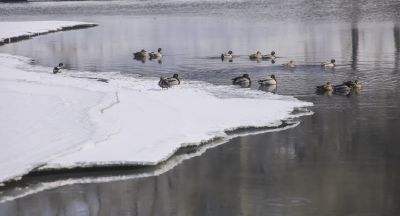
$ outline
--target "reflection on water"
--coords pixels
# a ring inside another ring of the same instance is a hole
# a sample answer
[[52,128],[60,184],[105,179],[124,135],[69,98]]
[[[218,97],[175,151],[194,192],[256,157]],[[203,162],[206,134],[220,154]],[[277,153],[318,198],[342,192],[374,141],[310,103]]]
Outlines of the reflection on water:
[[[138,74],[145,76],[158,77],[162,74],[179,73],[185,80],[200,80],[222,85],[231,85],[231,78],[248,73],[252,79],[252,88],[274,93],[292,95],[315,104],[313,116],[305,117],[297,128],[279,132],[236,138],[226,144],[210,150],[201,156],[186,161],[168,172],[158,176],[104,183],[75,184],[41,192],[0,204],[0,215],[308,215],[400,215],[400,148],[398,144],[400,122],[399,99],[400,26],[392,20],[398,20],[399,1],[329,1],[307,2],[290,0],[278,3],[274,1],[234,1],[224,10],[215,10],[216,6],[227,7],[227,2],[213,1],[202,4],[172,1],[156,4],[152,1],[112,3],[107,10],[104,2],[92,2],[79,8],[76,2],[63,2],[61,7],[52,2],[45,4],[69,19],[82,11],[93,14],[90,8],[95,8],[99,14],[131,13],[172,14],[174,5],[179,15],[153,16],[74,16],[73,19],[97,22],[100,26],[90,29],[52,34],[0,47],[0,51],[35,58],[37,64],[51,66],[62,61],[72,70],[85,70],[97,72],[119,71],[124,74]],[[336,84],[355,79],[361,80],[363,86],[360,92],[353,91],[343,96],[339,94],[315,95],[315,86],[331,81]],[[152,51],[163,47],[162,64],[155,60],[135,61],[131,53],[144,49]],[[275,64],[269,61],[250,61],[248,55],[257,50],[266,53],[275,49],[278,57]],[[277,77],[278,85],[260,89],[256,81],[273,74]],[[19,20],[23,18],[21,5],[0,7],[0,14],[14,12]],[[232,62],[221,61],[219,54],[232,49],[235,55]],[[319,63],[336,58],[337,66],[331,70],[322,69]],[[28,11],[34,14],[45,11],[44,3],[34,3]],[[280,65],[294,59],[298,67],[289,70]],[[202,16],[205,10],[215,15]],[[185,10],[196,13],[185,16]],[[377,21],[368,24],[369,19]],[[262,15],[262,19],[253,19]],[[287,21],[296,18],[296,22]]]

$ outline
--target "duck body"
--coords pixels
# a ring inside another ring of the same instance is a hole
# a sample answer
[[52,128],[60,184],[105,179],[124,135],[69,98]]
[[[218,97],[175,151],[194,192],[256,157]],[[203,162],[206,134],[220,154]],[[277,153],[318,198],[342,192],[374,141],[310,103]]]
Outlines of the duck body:
[[162,49],[160,47],[157,52],[153,52],[149,53],[149,58],[152,59],[161,59],[162,57],[162,52],[161,54]]
[[353,81],[355,82],[351,81],[347,81],[343,83],[345,85],[351,88],[352,89],[360,89],[361,87],[361,82],[357,80]]
[[253,60],[262,59],[263,56],[260,51],[258,51],[254,54],[249,55],[249,58]]
[[226,52],[228,53],[223,53],[221,54],[221,58],[222,60],[227,59],[232,59],[233,58],[233,54],[232,56],[233,52],[231,51]]
[[166,77],[165,79],[163,76],[161,76],[159,81],[158,84],[162,89],[166,88],[170,88],[171,86]]
[[281,65],[287,68],[295,68],[296,66],[296,65],[293,60],[291,60],[287,63]]
[[342,93],[346,93],[350,92],[351,88],[345,84],[340,84],[342,85],[338,85],[334,86],[334,91],[337,92]]
[[53,74],[61,73],[63,71],[61,70],[64,66],[64,64],[63,63],[59,63],[59,65],[53,68]]
[[271,59],[275,59],[276,58],[275,53],[275,51],[272,51],[270,54],[262,55],[262,59],[267,59],[265,60]]
[[237,85],[239,85],[243,87],[247,87],[250,86],[251,82],[251,80],[248,74],[243,74],[242,76],[233,78],[232,80],[232,84]]
[[328,81],[325,85],[317,86],[316,89],[318,92],[332,92],[334,90],[334,86],[329,82]]
[[170,86],[176,85],[180,85],[180,81],[179,76],[178,74],[174,74],[173,77],[166,78],[166,80]]
[[335,63],[335,59],[333,59],[329,62],[327,62],[321,63],[321,67],[326,68],[332,68],[336,66]]
[[269,76],[271,77],[261,80],[259,80],[258,83],[263,86],[274,85],[278,84],[277,83],[276,78],[274,75]]
[[136,59],[140,59],[147,58],[148,55],[146,50],[142,49],[141,51],[137,52],[134,53],[134,58]]

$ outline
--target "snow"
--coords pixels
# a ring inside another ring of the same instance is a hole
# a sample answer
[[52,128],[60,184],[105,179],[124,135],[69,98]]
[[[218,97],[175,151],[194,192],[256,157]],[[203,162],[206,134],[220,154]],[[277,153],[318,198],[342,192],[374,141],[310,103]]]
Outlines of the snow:
[[10,40],[20,37],[27,36],[25,37],[30,37],[50,32],[59,31],[66,29],[73,28],[86,27],[95,26],[96,24],[84,22],[60,21],[36,21],[32,22],[0,22],[0,44],[10,42]]
[[[279,125],[282,120],[300,116],[291,114],[296,107],[312,106],[312,103],[305,102],[289,96],[282,96],[234,86],[218,86],[202,82],[185,81],[180,85],[167,90],[162,90],[157,86],[158,78],[140,78],[116,73],[100,73],[68,71],[56,75],[52,74],[52,69],[30,64],[30,59],[0,53],[0,137],[2,149],[0,153],[0,182],[18,178],[34,169],[49,169],[128,164],[143,164],[154,165],[166,160],[180,147],[188,145],[196,145],[216,137],[229,137],[224,131],[244,127],[259,127]],[[50,22],[30,23],[24,25],[0,23],[0,38],[15,37],[19,34],[50,31],[67,25],[64,23]],[[100,79],[107,79],[109,83],[96,81]],[[7,25],[14,27],[9,29]]]

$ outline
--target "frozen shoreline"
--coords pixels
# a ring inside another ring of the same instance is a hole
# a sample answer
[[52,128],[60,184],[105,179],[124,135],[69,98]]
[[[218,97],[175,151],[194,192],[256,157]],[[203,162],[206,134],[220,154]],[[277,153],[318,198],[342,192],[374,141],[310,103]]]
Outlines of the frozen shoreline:
[[0,45],[14,42],[49,33],[60,31],[70,30],[83,28],[87,28],[97,26],[97,24],[85,22],[65,21],[35,21],[33,22],[0,22]]
[[[52,75],[52,69],[30,64],[30,59],[0,53],[0,95],[2,99],[0,103],[0,137],[3,141],[4,145],[0,155],[0,182],[16,179],[39,167],[43,170],[112,165],[136,165],[140,164],[155,165],[169,158],[182,146],[200,144],[215,137],[227,137],[226,130],[245,127],[262,127],[279,125],[282,120],[299,116],[290,113],[297,107],[312,106],[312,103],[300,101],[293,97],[276,95],[249,89],[242,89],[235,86],[217,86],[202,82],[184,81],[182,85],[163,91],[157,85],[157,79],[128,77],[117,73],[98,73],[69,71],[56,75]],[[106,78],[108,83],[98,81]]]

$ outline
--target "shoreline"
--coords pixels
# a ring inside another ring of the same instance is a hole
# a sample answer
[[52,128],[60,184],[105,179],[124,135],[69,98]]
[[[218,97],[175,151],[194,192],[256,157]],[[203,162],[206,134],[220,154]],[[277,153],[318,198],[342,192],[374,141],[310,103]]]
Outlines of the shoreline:
[[[71,26],[64,26],[54,30],[54,29],[46,31],[34,33],[34,32],[21,35],[18,35],[10,37],[5,38],[1,38],[1,34],[0,37],[0,46],[25,40],[31,39],[31,38],[52,33],[63,31],[68,31],[82,29],[94,27],[98,26],[98,24],[92,23],[81,23],[83,24],[78,24]],[[0,22],[1,24],[1,20]]]

